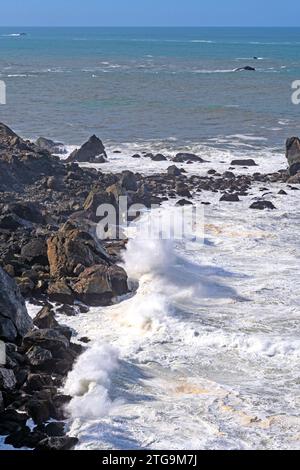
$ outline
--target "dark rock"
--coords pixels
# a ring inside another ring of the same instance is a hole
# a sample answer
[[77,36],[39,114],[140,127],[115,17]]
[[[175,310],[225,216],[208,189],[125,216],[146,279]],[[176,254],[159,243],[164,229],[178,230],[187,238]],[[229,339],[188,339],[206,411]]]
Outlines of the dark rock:
[[177,167],[176,165],[171,165],[173,166],[168,167],[167,171],[168,175],[176,177],[181,175],[182,174],[182,170]]
[[49,306],[45,306],[36,316],[33,322],[35,326],[36,326],[41,329],[49,329],[54,328],[58,326],[58,322],[55,319],[55,315],[54,313]]
[[178,183],[176,186],[176,192],[178,195],[179,196],[185,198],[191,198],[192,196],[188,188],[188,186],[183,183]]
[[122,174],[120,181],[121,186],[127,190],[132,191],[137,191],[138,187],[137,183],[137,179],[134,173],[130,171],[123,171]]
[[193,205],[193,203],[192,202],[185,199],[183,199],[179,200],[176,204],[176,206],[180,206]]
[[293,137],[286,140],[286,157],[288,161],[289,167],[289,172],[290,176],[293,176],[300,172],[300,139],[297,137]]
[[13,370],[7,369],[0,367],[0,390],[9,390],[13,389],[16,385],[16,379]]
[[155,154],[157,155],[153,155],[151,158],[153,161],[158,162],[162,161],[166,161],[168,159],[162,154]]
[[273,205],[273,203],[269,201],[261,200],[262,201],[257,201],[253,203],[250,207],[251,209],[262,210],[269,209],[273,210],[277,208]]
[[132,158],[139,159],[142,157],[138,154],[134,154],[133,156],[132,154]]
[[26,355],[27,357],[28,363],[33,367],[39,367],[43,366],[51,361],[53,357],[51,352],[38,346],[35,346],[30,349],[29,350]]
[[28,419],[29,419],[28,415],[24,413],[20,413],[13,409],[8,409],[1,412],[0,415],[0,435],[4,436],[12,433],[17,432],[24,428]]
[[252,159],[236,159],[238,160],[233,160],[231,163],[232,166],[245,166],[243,167],[257,166],[256,162]]
[[240,201],[238,194],[233,194],[225,193],[220,199],[220,201],[232,202],[236,202]]
[[178,153],[173,159],[173,161],[178,163],[182,163],[190,161],[194,162],[203,163],[204,161],[202,158],[194,154],[188,153]]
[[23,346],[28,352],[28,349],[34,346],[38,346],[51,352],[55,354],[60,350],[64,350],[69,348],[69,343],[68,339],[57,331],[53,329],[43,329],[39,330],[34,330],[24,336],[23,341]]
[[250,66],[246,66],[244,67],[240,67],[236,69],[235,68],[235,72],[242,71],[256,71],[256,69],[254,67]]
[[50,437],[63,437],[65,434],[64,428],[65,430],[65,425],[64,423],[56,422],[52,422],[48,424],[47,424],[45,428],[45,430],[46,434]]
[[13,279],[3,271],[0,266],[0,339],[7,341],[15,341],[18,337],[22,337],[29,331],[32,326],[32,321],[27,312],[24,300],[17,285]]
[[31,398],[27,403],[26,406],[26,410],[29,415],[32,419],[37,425],[40,425],[46,422],[50,419],[51,415],[51,404],[52,403],[47,400],[40,400],[35,398]]
[[65,162],[86,162],[101,163],[105,163],[107,155],[103,144],[101,140],[94,135],[79,149],[74,151],[68,158]]
[[36,450],[41,451],[55,451],[70,450],[74,448],[78,442],[79,442],[77,438],[70,437],[66,436],[62,437],[50,437],[41,441],[38,445],[37,444]]
[[21,257],[26,260],[34,264],[44,265],[48,265],[47,248],[46,241],[42,238],[34,238],[21,248]]
[[280,195],[287,195],[286,191],[282,190],[281,190],[277,193]]

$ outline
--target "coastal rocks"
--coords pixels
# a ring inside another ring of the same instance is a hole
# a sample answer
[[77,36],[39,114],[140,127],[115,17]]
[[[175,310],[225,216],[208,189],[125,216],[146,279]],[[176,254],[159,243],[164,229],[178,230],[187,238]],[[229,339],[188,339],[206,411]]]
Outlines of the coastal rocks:
[[73,290],[81,300],[89,305],[99,305],[111,301],[113,297],[125,295],[128,291],[127,273],[120,267],[115,265],[113,266],[97,265],[99,266],[94,266],[85,270],[81,274],[77,283],[73,286]]
[[183,199],[179,200],[176,204],[176,206],[182,207],[184,206],[193,205],[193,203],[192,202],[185,199]]
[[194,154],[190,153],[179,153],[173,158],[173,162],[180,163],[190,162],[194,162],[203,163],[204,161],[202,158]]
[[58,142],[54,142],[53,140],[41,137],[36,140],[35,144],[39,149],[48,151],[49,153],[54,154],[65,154],[66,150],[63,144]]
[[254,67],[250,66],[246,66],[244,67],[240,67],[234,70],[235,72],[242,71],[256,71],[256,69]]
[[176,185],[176,189],[175,189],[178,196],[186,198],[191,198],[192,196],[187,185],[181,182],[180,182]]
[[33,321],[33,324],[37,327],[41,329],[45,329],[54,328],[58,326],[58,322],[56,321],[55,316],[53,312],[49,306],[45,306],[36,316]]
[[15,282],[9,275],[5,273],[0,266],[0,339],[8,341],[13,341],[20,337],[24,336],[29,331],[32,326],[32,321],[28,315],[23,297],[21,295],[20,291]]
[[41,329],[37,330],[33,330],[24,336],[22,345],[27,352],[30,348],[38,346],[43,349],[51,352],[57,355],[60,350],[64,350],[68,349],[69,345],[69,340],[63,335],[54,329]]
[[182,170],[177,167],[176,165],[171,165],[173,166],[168,167],[167,172],[169,176],[176,177],[180,176],[182,174]]
[[59,278],[65,276],[74,276],[74,271],[78,265],[82,265],[84,268],[103,263],[108,257],[103,247],[88,233],[81,230],[74,224],[68,221],[56,234],[49,238],[47,242],[48,250],[48,258],[50,266],[50,274],[52,278]]
[[289,167],[289,172],[290,176],[295,176],[299,171],[300,173],[300,139],[297,137],[291,137],[293,138],[289,138],[286,142],[286,157],[288,161]]
[[221,202],[225,201],[226,202],[239,202],[240,200],[238,194],[231,194],[225,193],[220,199]]
[[39,443],[36,448],[36,450],[41,451],[64,451],[73,449],[76,445],[79,442],[77,438],[65,436],[63,437],[49,437],[39,442]]
[[253,203],[250,207],[250,209],[263,210],[268,209],[272,210],[277,209],[271,201],[261,200]]
[[129,191],[134,191],[134,192],[138,190],[138,187],[136,175],[133,172],[129,171],[124,171],[120,179],[120,183],[122,187]]
[[155,154],[157,155],[152,155],[151,157],[152,161],[159,162],[163,161],[167,161],[167,158],[162,154]]
[[257,166],[256,162],[252,159],[236,159],[231,162],[231,166],[241,166],[246,167]]
[[7,369],[0,367],[0,390],[2,390],[4,391],[13,389],[16,385],[16,379],[13,371],[9,369]]
[[73,151],[66,161],[69,162],[80,162],[101,163],[105,163],[107,156],[104,146],[102,142],[97,136],[93,135],[81,148]]

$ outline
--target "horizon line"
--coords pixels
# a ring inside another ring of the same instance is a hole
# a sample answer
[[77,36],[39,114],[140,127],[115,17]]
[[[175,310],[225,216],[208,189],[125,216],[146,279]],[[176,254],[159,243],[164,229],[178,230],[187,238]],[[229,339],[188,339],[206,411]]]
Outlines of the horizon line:
[[170,26],[164,25],[0,25],[1,28],[78,28],[82,27],[87,28],[293,28],[300,29],[300,26],[292,25],[262,25],[258,26],[252,25],[174,25]]

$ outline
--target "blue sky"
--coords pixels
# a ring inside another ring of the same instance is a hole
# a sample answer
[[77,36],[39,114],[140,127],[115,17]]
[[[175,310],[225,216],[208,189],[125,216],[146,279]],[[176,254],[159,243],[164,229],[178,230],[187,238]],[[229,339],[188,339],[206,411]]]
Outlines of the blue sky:
[[300,0],[147,0],[12,0],[6,1],[2,0],[0,10],[0,26],[122,26],[272,26],[299,26]]

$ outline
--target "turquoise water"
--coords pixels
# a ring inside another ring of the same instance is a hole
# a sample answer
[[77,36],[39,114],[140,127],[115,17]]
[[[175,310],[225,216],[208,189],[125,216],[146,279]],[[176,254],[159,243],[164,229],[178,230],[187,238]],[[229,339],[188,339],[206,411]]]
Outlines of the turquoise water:
[[[300,28],[45,28],[0,28],[0,79],[7,83],[8,105],[0,107],[0,120],[6,122],[23,135],[30,137],[44,135],[61,140],[68,144],[79,144],[95,131],[105,140],[116,142],[132,142],[150,140],[164,141],[175,139],[177,143],[213,141],[214,146],[230,145],[230,136],[238,134],[259,137],[256,146],[281,147],[286,137],[299,133],[300,107],[291,103],[291,83],[300,78]],[[257,72],[233,72],[237,68],[248,65],[255,66]],[[23,31],[27,36],[12,36]]]

